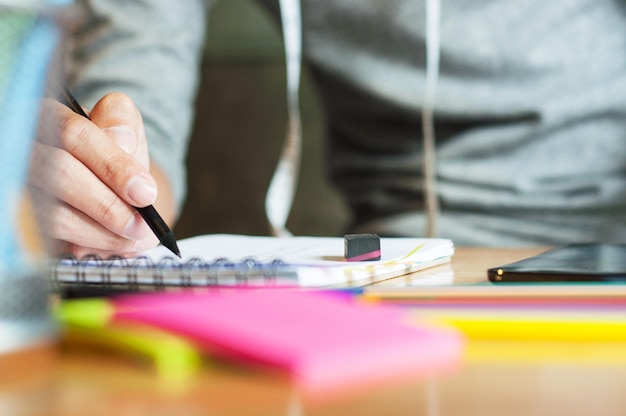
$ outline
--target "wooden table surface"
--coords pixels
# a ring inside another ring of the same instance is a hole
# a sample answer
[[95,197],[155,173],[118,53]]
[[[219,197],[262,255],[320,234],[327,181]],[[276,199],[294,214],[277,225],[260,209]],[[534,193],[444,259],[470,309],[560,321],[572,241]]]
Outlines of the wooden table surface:
[[[559,343],[500,343],[485,345],[472,340],[468,346],[469,353],[459,367],[445,374],[427,377],[421,376],[323,401],[315,401],[297,396],[287,381],[267,374],[225,364],[210,364],[204,367],[200,374],[185,384],[171,385],[158,378],[148,362],[95,348],[59,347],[57,342],[51,346],[0,357],[0,415],[339,415],[626,415],[626,346],[617,344]],[[487,268],[523,258],[538,252],[543,249],[500,249],[458,248],[453,260],[454,280],[458,283],[485,281]],[[483,348],[497,348],[501,351],[536,351],[525,358],[490,359],[488,354],[476,353]]]

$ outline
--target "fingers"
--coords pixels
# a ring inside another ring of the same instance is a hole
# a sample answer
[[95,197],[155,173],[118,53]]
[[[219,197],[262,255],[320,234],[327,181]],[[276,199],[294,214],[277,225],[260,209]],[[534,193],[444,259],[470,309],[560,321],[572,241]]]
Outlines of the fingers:
[[[109,188],[103,183],[86,167],[64,150],[36,143],[33,148],[31,157],[32,163],[30,182],[37,190],[46,192],[51,197],[63,202],[95,220],[104,228],[120,236],[131,239],[142,239],[149,235],[151,231],[134,208],[125,203]],[[41,202],[51,206],[50,201],[44,201],[42,197]]]
[[41,227],[44,232],[48,245],[55,254],[70,253],[80,257],[89,254],[96,254],[103,257],[107,257],[115,253],[130,256],[156,246],[159,242],[151,232],[140,239],[127,239],[106,229],[87,215],[35,188],[31,188],[32,198],[38,208],[36,212]]
[[154,204],[157,192],[156,182],[150,174],[147,146],[141,115],[129,98],[122,94],[115,93],[103,97],[90,112],[91,120],[76,114],[72,110],[53,100],[44,100],[42,112],[44,116],[32,154],[30,182],[38,201],[36,208],[45,234],[54,242],[57,249],[67,250],[76,255],[94,253],[102,255],[115,254],[130,255],[155,246],[158,242],[135,208]]
[[[110,94],[94,107],[91,113],[99,122],[126,123],[106,126],[109,130],[105,132],[95,123],[73,112],[61,104],[47,101],[42,112],[55,114],[52,132],[44,132],[39,140],[45,144],[49,144],[65,150],[89,169],[105,184],[127,203],[134,206],[142,207],[155,203],[157,192],[156,183],[147,169],[148,162],[147,147],[142,127],[138,127],[142,122],[137,110],[130,104],[113,105],[109,102],[125,96],[119,94]],[[134,149],[134,154],[127,153],[108,135],[125,137],[125,147]],[[115,108],[113,117],[107,118],[102,114],[107,108],[100,110],[99,104],[103,102],[103,107]],[[123,121],[120,115],[125,107],[128,113]],[[135,155],[139,156],[142,160],[136,160]],[[132,141],[137,142],[133,146]]]

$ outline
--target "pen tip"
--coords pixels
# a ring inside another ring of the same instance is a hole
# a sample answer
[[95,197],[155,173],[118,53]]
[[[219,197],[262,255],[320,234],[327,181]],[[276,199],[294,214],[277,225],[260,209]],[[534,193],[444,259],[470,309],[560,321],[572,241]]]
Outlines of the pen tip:
[[161,244],[167,248],[174,254],[178,257],[182,259],[182,256],[180,251],[177,245],[176,239],[173,233],[171,231],[166,233],[162,236],[160,240]]

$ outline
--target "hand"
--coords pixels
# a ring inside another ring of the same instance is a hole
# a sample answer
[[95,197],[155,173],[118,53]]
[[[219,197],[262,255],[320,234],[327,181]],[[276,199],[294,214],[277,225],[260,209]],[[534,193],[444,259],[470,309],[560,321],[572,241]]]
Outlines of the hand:
[[157,196],[157,184],[149,171],[148,149],[141,115],[130,98],[120,93],[112,93],[105,96],[95,105],[90,114],[91,121],[77,114],[59,102],[45,99],[42,110],[43,118],[32,153],[30,179],[33,201],[42,232],[51,242],[51,250],[56,254],[66,252],[81,257],[87,254],[96,254],[105,257],[113,254],[127,256],[135,255],[158,244],[157,239],[134,207],[143,207],[154,203]]

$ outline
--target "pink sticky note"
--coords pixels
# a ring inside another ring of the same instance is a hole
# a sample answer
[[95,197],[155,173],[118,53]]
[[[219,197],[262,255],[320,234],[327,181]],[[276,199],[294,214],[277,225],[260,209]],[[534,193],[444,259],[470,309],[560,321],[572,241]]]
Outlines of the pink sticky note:
[[115,320],[119,322],[141,322],[190,338],[208,351],[231,359],[268,365],[287,371],[301,388],[310,391],[334,389],[421,373],[428,373],[451,366],[461,355],[463,343],[462,338],[457,332],[405,324],[402,310],[380,305],[369,305],[318,292],[279,290],[231,290],[210,292],[204,294],[178,293],[132,295],[116,299],[118,310]]

